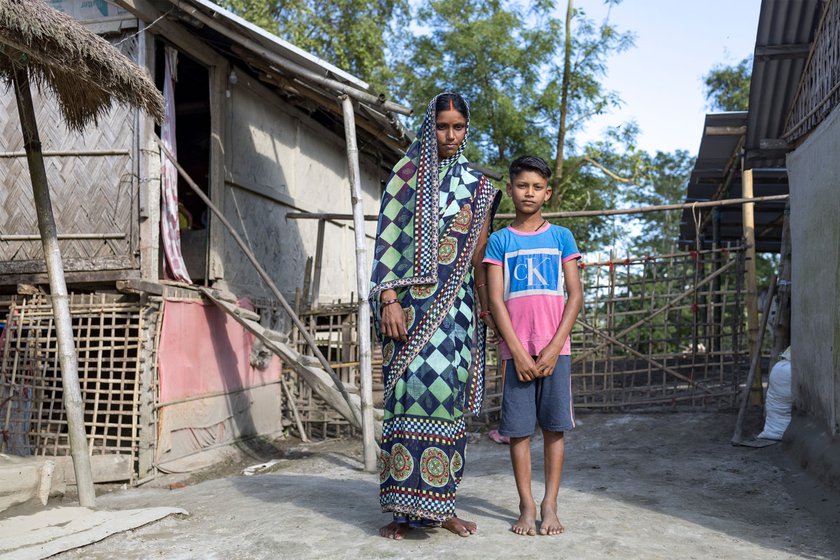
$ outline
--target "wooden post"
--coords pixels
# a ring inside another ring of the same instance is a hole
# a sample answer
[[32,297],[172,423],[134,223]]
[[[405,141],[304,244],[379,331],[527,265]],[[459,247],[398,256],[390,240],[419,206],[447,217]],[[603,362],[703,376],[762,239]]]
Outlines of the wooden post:
[[95,494],[89,453],[84,423],[84,408],[79,384],[76,353],[74,344],[69,301],[46,173],[32,100],[27,67],[15,66],[13,80],[32,185],[36,211],[50,287],[57,339],[57,352],[62,374],[62,391],[68,427],[68,433],[80,505],[89,508],[95,507]]
[[365,471],[375,472],[377,463],[376,442],[374,436],[370,326],[370,310],[368,300],[369,291],[368,282],[369,271],[366,253],[366,245],[364,215],[360,178],[360,174],[353,102],[347,94],[340,97],[342,105],[346,139],[353,214],[356,250],[358,306],[357,333],[359,344],[360,379],[363,442]]
[[[719,278],[712,283],[712,336],[709,351],[716,352],[721,348],[720,340],[720,336],[722,332],[722,313],[720,291],[721,283]],[[718,270],[721,267],[722,261],[720,249],[720,226],[721,214],[720,209],[716,208],[711,211],[713,223],[713,272]]]
[[781,257],[779,278],[777,288],[778,299],[777,311],[774,324],[774,340],[771,363],[775,363],[779,355],[790,345],[790,330],[791,254],[790,225],[789,221],[790,213],[790,203],[789,198],[785,206],[783,228],[781,243]]
[[[748,341],[751,363],[756,360],[755,352],[760,353],[760,348],[756,348],[756,341],[758,337],[758,317],[756,263],[756,247],[754,220],[754,203],[749,202],[742,205],[743,236],[745,241],[746,259],[746,300],[748,327]],[[762,398],[762,380],[760,363],[758,359],[750,397],[750,404],[761,404]],[[753,174],[752,169],[742,169],[742,198],[753,198]]]
[[318,225],[314,266],[310,301],[312,307],[317,307],[320,294],[320,285],[322,269],[322,264],[324,248],[325,229],[326,219],[322,218],[318,220]]

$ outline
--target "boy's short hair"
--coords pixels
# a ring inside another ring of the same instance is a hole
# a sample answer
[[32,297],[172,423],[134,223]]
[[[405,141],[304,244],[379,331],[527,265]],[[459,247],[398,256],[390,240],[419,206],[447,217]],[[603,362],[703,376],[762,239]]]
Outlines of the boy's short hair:
[[532,171],[537,173],[547,180],[551,178],[552,172],[546,161],[538,156],[526,155],[517,158],[509,165],[509,176],[512,183],[517,175],[525,171]]

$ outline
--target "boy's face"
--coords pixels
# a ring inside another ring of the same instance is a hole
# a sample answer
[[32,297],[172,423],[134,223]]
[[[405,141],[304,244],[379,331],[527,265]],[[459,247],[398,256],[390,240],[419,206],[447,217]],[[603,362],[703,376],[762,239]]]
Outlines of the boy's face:
[[533,214],[541,210],[543,204],[551,198],[551,191],[546,178],[534,171],[527,170],[519,173],[515,176],[512,183],[508,183],[507,188],[507,192],[512,199],[517,212],[524,214]]

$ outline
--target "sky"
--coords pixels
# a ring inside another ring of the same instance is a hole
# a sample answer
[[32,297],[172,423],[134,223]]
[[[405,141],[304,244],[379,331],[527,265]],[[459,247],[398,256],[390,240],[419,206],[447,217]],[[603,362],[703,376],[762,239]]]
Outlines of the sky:
[[[610,22],[621,31],[630,31],[636,34],[634,47],[608,59],[608,74],[602,82],[605,88],[617,92],[624,103],[621,108],[593,119],[583,134],[575,137],[579,143],[598,139],[607,127],[635,120],[640,128],[639,147],[651,153],[684,149],[695,155],[699,147],[705,114],[709,111],[704,95],[703,76],[717,64],[733,65],[753,53],[761,0],[624,0],[609,11]],[[608,12],[603,0],[574,0],[574,6],[584,10],[589,18],[600,24]],[[558,6],[565,10],[565,1],[557,1]]]

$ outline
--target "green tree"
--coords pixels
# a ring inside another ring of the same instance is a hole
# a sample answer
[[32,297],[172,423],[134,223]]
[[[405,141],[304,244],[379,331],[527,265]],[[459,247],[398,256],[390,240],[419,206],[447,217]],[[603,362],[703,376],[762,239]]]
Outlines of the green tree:
[[540,121],[539,97],[543,72],[556,52],[556,29],[537,29],[529,24],[527,11],[501,1],[449,0],[420,4],[412,16],[420,33],[406,35],[399,51],[393,54],[398,96],[414,107],[417,122],[422,119],[427,101],[438,92],[447,89],[459,90],[472,105],[470,157],[490,166],[503,170],[513,155],[526,152],[548,154],[550,149],[550,133]]
[[[415,109],[416,118],[421,118],[428,99],[441,90],[454,89],[465,95],[472,105],[470,158],[503,172],[514,157],[526,153],[541,154],[555,167],[558,162],[561,167],[552,208],[604,208],[619,176],[597,160],[597,151],[607,149],[603,144],[596,150],[575,144],[574,137],[590,118],[619,103],[617,95],[604,89],[601,84],[608,56],[632,46],[632,35],[618,32],[607,20],[598,25],[569,3],[564,18],[556,17],[554,2],[542,0],[527,3],[499,0],[434,0],[416,8],[412,18],[418,31],[404,36],[404,41],[391,54],[396,77],[397,96]],[[619,142],[627,139],[616,135],[609,142]]]
[[[562,203],[570,183],[567,178],[574,177],[575,173],[585,165],[593,165],[616,181],[620,178],[589,154],[575,158],[567,165],[566,150],[570,135],[590,119],[621,103],[616,93],[604,90],[600,80],[606,73],[606,63],[610,55],[622,52],[634,44],[633,34],[619,32],[609,21],[609,16],[599,26],[587,18],[584,11],[573,9],[573,0],[567,0],[565,19],[563,23],[563,66],[553,65],[550,74],[553,78],[543,92],[545,117],[556,124],[555,147],[555,169],[553,184],[556,192],[555,205]],[[618,5],[621,0],[606,0],[610,7]],[[551,103],[551,99],[559,99],[559,105]]]
[[738,63],[730,66],[723,64],[716,65],[704,76],[705,94],[710,109],[716,111],[744,111],[748,110],[752,60],[751,55]]
[[[628,190],[625,199],[633,205],[644,206],[675,204],[683,202],[686,194],[686,187],[696,159],[687,150],[677,150],[673,152],[657,151],[655,155],[643,154],[638,186]],[[639,227],[639,234],[631,237],[633,241],[629,244],[635,252],[664,254],[671,251],[679,238],[681,211],[660,211],[640,214],[635,217],[633,227]]]
[[288,41],[298,47],[315,54],[325,60],[370,82],[380,90],[390,77],[386,64],[387,36],[393,24],[404,22],[408,12],[408,0],[377,0],[371,1],[349,0],[222,0],[221,4],[240,16]]

